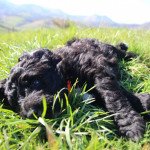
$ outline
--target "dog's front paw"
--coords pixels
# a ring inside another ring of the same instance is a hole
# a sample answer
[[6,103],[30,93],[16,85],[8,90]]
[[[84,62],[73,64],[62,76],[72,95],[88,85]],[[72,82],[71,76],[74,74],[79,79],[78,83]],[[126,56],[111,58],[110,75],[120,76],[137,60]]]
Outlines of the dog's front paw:
[[119,130],[122,135],[125,136],[133,141],[139,141],[143,136],[145,129],[145,123],[142,117],[136,112],[132,110],[133,111],[131,111],[127,113],[123,113],[122,115],[122,113],[116,116],[115,119],[119,127]]

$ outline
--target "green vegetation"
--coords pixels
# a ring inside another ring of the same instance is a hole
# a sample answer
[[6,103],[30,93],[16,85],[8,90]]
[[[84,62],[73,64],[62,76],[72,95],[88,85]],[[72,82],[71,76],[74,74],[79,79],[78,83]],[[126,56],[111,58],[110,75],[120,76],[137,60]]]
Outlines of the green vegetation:
[[[85,85],[80,93],[76,93],[75,85],[68,97],[66,95],[66,109],[62,110],[62,114],[55,119],[46,119],[38,118],[34,120],[28,119],[23,119],[12,111],[4,109],[1,101],[0,107],[0,150],[11,149],[23,149],[27,150],[32,149],[40,150],[51,149],[58,150],[56,149],[91,150],[100,150],[104,149],[119,150],[148,150],[150,146],[150,123],[147,123],[147,129],[143,139],[139,142],[136,143],[119,137],[115,134],[116,128],[110,115],[99,108],[91,105],[92,100],[88,100],[83,102],[81,100],[87,90]],[[73,37],[85,37],[96,38],[104,42],[115,44],[122,41],[129,44],[129,50],[138,53],[139,57],[129,62],[122,61],[119,66],[122,70],[121,75],[122,75],[121,80],[122,85],[131,91],[138,92],[150,92],[150,48],[149,44],[150,34],[150,30],[137,30],[121,29],[99,28],[78,28],[73,26],[65,29],[41,29],[24,31],[20,32],[0,33],[0,79],[7,77],[10,71],[11,67],[15,65],[19,56],[21,55],[23,51],[29,51],[41,47],[46,47],[50,49],[54,49],[63,46],[65,42]],[[43,98],[43,110],[46,111],[46,105]]]

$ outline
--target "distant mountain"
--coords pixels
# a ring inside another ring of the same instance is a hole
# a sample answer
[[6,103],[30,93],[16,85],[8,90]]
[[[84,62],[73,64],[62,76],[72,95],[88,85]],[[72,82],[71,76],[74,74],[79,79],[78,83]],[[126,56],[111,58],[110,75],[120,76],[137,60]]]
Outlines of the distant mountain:
[[109,27],[110,26],[117,26],[117,23],[116,23],[106,16],[103,16],[93,15],[91,16],[68,16],[69,19],[81,24],[88,26],[93,26],[98,27],[105,26]]
[[8,0],[0,0],[0,28],[5,27],[5,29],[13,29],[11,30],[26,28],[46,27],[54,27],[52,26],[66,27],[69,25],[63,20],[69,20],[73,21],[77,24],[82,26],[99,27],[117,27],[136,28],[144,28],[149,29],[150,27],[150,23],[142,24],[144,25],[128,24],[119,24],[115,22],[106,16],[100,16],[96,15],[90,16],[75,16],[67,14],[59,10],[55,10],[44,8],[40,6],[31,4],[21,5],[16,5],[12,3]]
[[143,24],[142,23],[141,28],[147,29],[150,29],[150,22],[148,22]]

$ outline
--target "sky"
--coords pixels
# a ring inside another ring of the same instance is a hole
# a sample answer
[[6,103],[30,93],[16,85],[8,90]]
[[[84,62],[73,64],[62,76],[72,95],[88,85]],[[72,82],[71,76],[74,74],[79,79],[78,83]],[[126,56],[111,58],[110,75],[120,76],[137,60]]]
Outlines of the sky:
[[66,13],[73,15],[87,15],[85,16],[97,15],[110,17],[113,21],[120,23],[125,23],[132,24],[136,23],[137,24],[141,24],[146,22],[150,22],[150,0],[9,0],[12,2],[16,4],[34,4],[46,7],[52,9],[59,9]]

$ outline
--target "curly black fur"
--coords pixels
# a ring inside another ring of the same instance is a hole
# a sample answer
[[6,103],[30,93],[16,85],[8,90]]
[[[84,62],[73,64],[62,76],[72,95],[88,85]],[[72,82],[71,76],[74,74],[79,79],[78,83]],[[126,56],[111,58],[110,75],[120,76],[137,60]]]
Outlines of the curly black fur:
[[[11,109],[19,113],[25,117],[31,117],[34,110],[39,116],[42,112],[42,99],[43,95],[46,97],[49,110],[47,117],[53,117],[49,115],[52,114],[52,106],[54,95],[56,92],[65,87],[68,80],[69,80],[73,83],[78,77],[79,81],[79,86],[86,82],[89,88],[95,85],[95,89],[90,92],[95,96],[97,105],[104,104],[105,108],[111,113],[114,114],[114,119],[118,127],[121,134],[135,141],[139,140],[143,135],[145,128],[145,123],[143,119],[139,113],[146,110],[150,110],[150,94],[137,94],[135,95],[126,91],[119,83],[118,79],[119,79],[118,61],[122,59],[130,60],[131,58],[136,56],[135,54],[127,52],[128,47],[124,43],[114,46],[104,43],[100,42],[95,39],[74,39],[67,42],[67,45],[52,52],[47,49],[40,49],[35,51],[31,53],[26,53],[21,56],[17,65],[12,69],[10,74],[8,78],[0,82],[0,99],[5,99],[4,102],[10,105]],[[59,112],[60,107],[56,105]],[[67,91],[64,90],[62,93]]]

